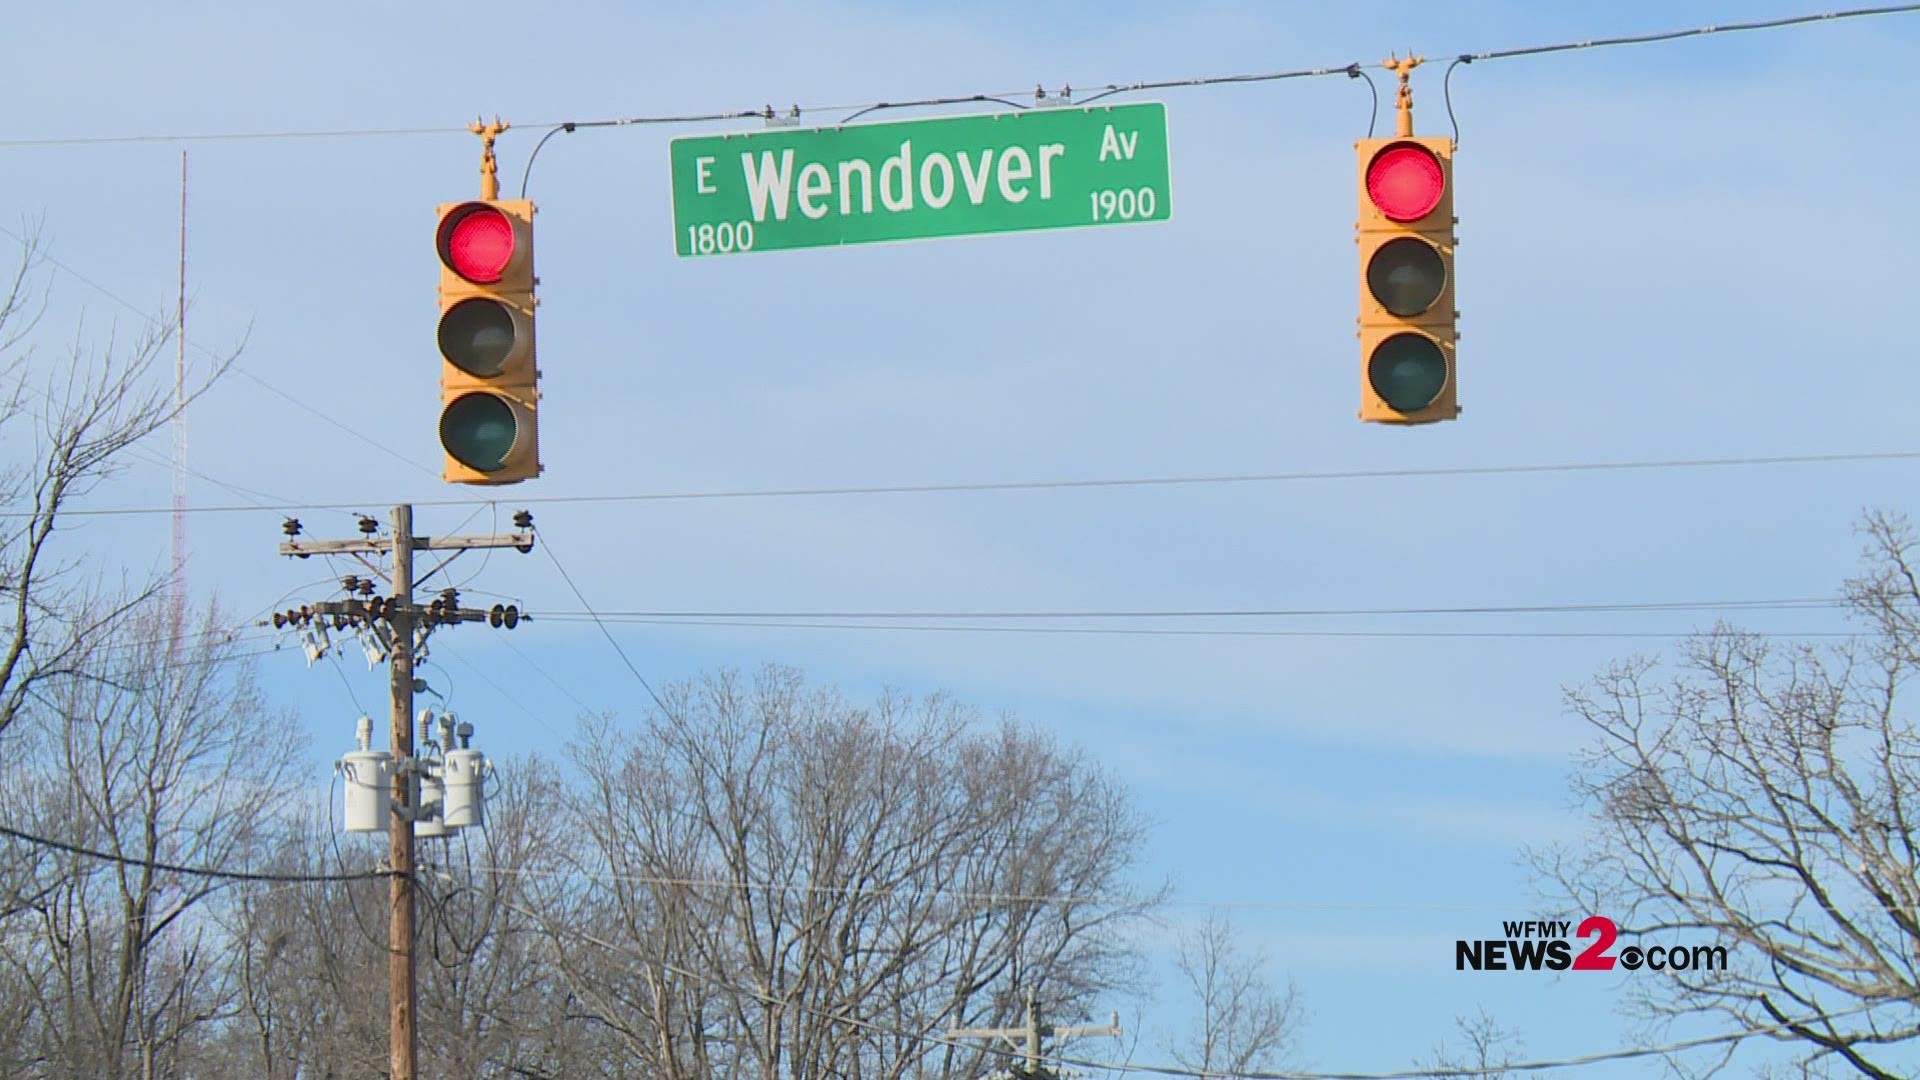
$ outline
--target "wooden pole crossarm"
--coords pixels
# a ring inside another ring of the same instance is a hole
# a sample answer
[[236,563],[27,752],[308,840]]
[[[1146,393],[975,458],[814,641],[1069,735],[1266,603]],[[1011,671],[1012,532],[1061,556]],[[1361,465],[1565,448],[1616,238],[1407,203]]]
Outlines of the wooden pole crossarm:
[[[524,553],[532,551],[536,537],[531,531],[483,536],[415,536],[411,545],[413,551],[464,550],[495,548],[516,548]],[[387,554],[395,550],[391,538],[366,538],[335,540],[293,540],[280,543],[279,553],[285,556],[300,557],[335,554]]]

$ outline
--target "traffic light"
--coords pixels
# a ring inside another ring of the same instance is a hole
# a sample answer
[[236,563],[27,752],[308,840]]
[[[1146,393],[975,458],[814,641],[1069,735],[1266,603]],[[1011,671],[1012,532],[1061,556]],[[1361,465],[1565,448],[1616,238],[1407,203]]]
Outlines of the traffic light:
[[514,483],[538,476],[541,470],[538,451],[538,399],[535,336],[536,308],[532,220],[536,207],[528,200],[483,199],[439,206],[436,246],[442,264],[438,342],[443,361],[440,437],[446,456],[443,478],[452,483],[492,485]]
[[1361,421],[1415,425],[1458,417],[1454,256],[1455,252],[1452,176],[1453,141],[1405,135],[1391,139],[1369,139],[1356,142],[1359,171],[1359,217],[1357,229],[1361,277],[1361,307],[1358,321],[1362,363]]

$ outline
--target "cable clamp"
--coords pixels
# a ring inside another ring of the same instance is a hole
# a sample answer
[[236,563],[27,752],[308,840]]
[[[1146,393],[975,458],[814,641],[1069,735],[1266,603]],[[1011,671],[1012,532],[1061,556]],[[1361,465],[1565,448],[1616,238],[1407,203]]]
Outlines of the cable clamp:
[[1049,95],[1043,86],[1036,85],[1033,106],[1037,108],[1057,108],[1073,106],[1071,85],[1064,86],[1055,94]]

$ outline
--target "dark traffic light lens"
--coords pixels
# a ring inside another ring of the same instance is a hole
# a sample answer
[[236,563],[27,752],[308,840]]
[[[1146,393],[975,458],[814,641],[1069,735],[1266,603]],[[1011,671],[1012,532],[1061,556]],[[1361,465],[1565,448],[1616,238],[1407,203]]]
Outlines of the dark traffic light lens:
[[516,443],[518,435],[517,425],[512,408],[500,397],[486,393],[473,393],[457,398],[445,409],[441,422],[441,438],[447,453],[465,466],[484,473],[496,472],[503,468]]
[[517,331],[512,313],[500,302],[484,298],[463,300],[449,309],[441,319],[438,335],[440,348],[445,358],[469,374],[481,378],[492,378],[501,374],[514,351]]
[[1389,313],[1402,318],[1418,315],[1430,309],[1439,298],[1446,282],[1446,269],[1440,253],[1432,244],[1416,237],[1401,237],[1385,244],[1375,251],[1367,266],[1367,282],[1370,293]]
[[1369,198],[1384,216],[1396,222],[1411,222],[1426,216],[1438,206],[1445,189],[1445,176],[1438,158],[1424,147],[1411,143],[1397,143],[1387,147],[1374,157],[1367,169],[1366,184]]
[[1418,333],[1403,333],[1385,338],[1368,359],[1367,376],[1375,394],[1394,410],[1405,413],[1418,411],[1433,403],[1445,388],[1448,376],[1446,360],[1440,348],[1432,339]]
[[502,211],[482,203],[466,203],[448,213],[441,221],[437,242],[440,257],[445,265],[467,281],[479,284],[492,284],[500,281],[514,254],[515,240],[512,223]]

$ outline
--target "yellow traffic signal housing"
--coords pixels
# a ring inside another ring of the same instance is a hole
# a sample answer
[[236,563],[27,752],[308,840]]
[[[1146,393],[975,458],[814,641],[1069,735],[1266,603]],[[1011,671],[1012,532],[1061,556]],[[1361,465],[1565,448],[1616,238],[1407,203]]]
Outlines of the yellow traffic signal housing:
[[440,316],[437,339],[442,358],[440,439],[446,456],[443,478],[452,483],[493,485],[513,483],[538,476],[538,376],[535,329],[537,304],[533,254],[533,204],[526,200],[481,199],[439,206],[436,246],[442,268],[439,290]]
[[1358,333],[1362,367],[1360,420],[1415,425],[1458,417],[1454,256],[1456,243],[1453,207],[1453,144],[1450,139],[1409,136],[1357,141],[1359,216],[1356,227],[1361,287]]

